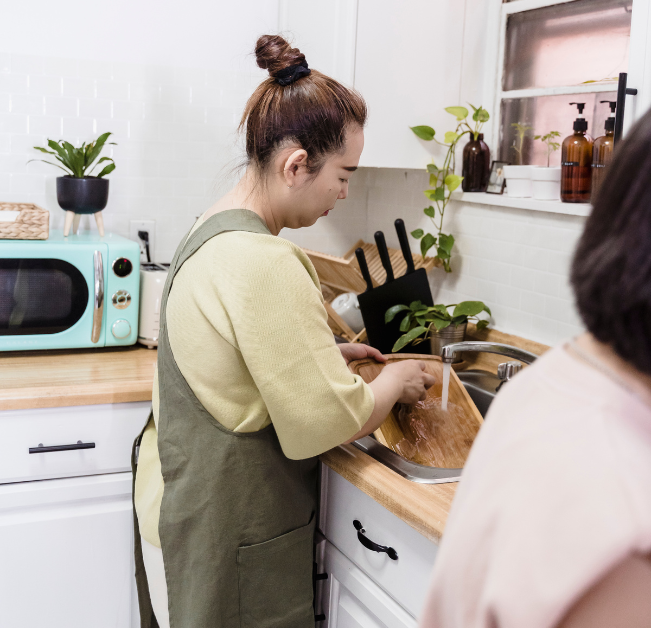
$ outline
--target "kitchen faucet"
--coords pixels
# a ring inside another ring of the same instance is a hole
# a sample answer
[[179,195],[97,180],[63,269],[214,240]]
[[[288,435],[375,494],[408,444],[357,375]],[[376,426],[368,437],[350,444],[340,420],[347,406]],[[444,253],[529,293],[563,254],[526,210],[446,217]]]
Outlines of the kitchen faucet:
[[452,363],[458,352],[483,352],[496,354],[521,361],[527,364],[531,364],[536,360],[538,356],[530,352],[506,344],[489,342],[475,341],[466,341],[451,344],[444,346],[441,353],[441,358],[444,363]]

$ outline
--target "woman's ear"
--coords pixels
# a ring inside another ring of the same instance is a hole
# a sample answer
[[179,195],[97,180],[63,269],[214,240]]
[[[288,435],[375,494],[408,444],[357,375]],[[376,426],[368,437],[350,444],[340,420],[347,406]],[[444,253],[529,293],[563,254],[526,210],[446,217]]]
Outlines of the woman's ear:
[[303,149],[298,149],[291,153],[284,163],[283,174],[286,185],[290,188],[294,187],[300,180],[300,174],[305,174],[305,168],[307,164],[307,152]]

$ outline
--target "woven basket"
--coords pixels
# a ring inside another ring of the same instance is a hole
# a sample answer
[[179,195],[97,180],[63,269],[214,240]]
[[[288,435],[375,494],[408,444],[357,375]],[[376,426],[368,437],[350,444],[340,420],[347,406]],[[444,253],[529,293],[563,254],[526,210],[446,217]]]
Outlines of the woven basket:
[[14,203],[0,202],[0,213],[6,211],[19,212],[18,216],[14,220],[6,222],[2,220],[0,215],[0,239],[47,240],[49,235],[49,211],[36,205],[27,203]]

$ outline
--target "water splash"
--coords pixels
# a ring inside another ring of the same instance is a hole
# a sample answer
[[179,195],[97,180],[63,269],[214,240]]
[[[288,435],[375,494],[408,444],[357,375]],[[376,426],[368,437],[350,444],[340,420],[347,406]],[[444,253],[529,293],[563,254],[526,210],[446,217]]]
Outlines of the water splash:
[[441,405],[443,411],[447,411],[448,403],[448,399],[450,378],[451,364],[449,363],[443,363],[443,375]]

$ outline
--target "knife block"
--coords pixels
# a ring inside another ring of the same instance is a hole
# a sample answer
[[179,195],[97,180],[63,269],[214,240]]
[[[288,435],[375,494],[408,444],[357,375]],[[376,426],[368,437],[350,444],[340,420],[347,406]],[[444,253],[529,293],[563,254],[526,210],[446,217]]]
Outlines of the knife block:
[[[374,287],[383,284],[386,280],[386,273],[382,265],[376,245],[359,240],[353,246],[344,256],[340,257],[314,251],[307,249],[303,249],[310,259],[315,268],[321,284],[329,317],[328,322],[333,332],[351,342],[365,342],[367,333],[363,329],[359,334],[355,334],[328,305],[335,297],[344,292],[353,292],[357,294],[366,291],[366,283],[363,278],[354,251],[359,247],[364,250]],[[395,277],[403,276],[407,268],[402,252],[398,249],[388,248],[389,254]],[[428,272],[437,265],[434,258],[413,254],[414,265],[416,269],[423,267]]]

